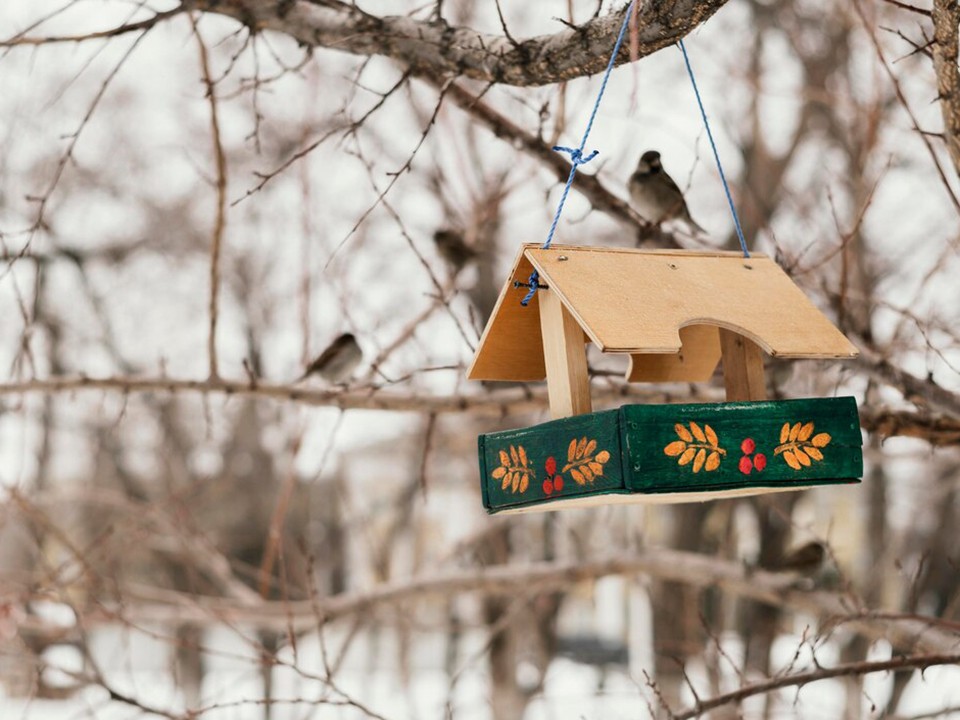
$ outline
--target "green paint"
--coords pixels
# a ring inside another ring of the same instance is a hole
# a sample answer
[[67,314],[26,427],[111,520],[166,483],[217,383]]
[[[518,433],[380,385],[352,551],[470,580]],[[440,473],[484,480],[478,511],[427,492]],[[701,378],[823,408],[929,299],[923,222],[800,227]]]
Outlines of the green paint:
[[[621,465],[621,436],[618,410],[609,410],[547,422],[530,428],[479,435],[479,452],[484,506],[489,509],[529,504],[546,501],[554,497],[568,497],[614,490],[624,491],[625,487]],[[557,475],[568,464],[567,457],[570,440],[585,438],[596,441],[595,454],[606,450],[610,457],[602,466],[602,474],[580,486],[569,471],[562,474],[563,489],[546,494],[543,484],[548,478],[546,464],[549,457],[554,457]],[[493,473],[502,465],[499,454],[502,450],[509,455],[511,445],[515,448],[524,447],[532,473],[526,493],[521,494],[502,487],[502,479],[493,478]]]
[[[621,493],[709,492],[740,488],[789,487],[856,482],[862,474],[862,445],[855,399],[848,397],[831,399],[809,399],[760,402],[664,405],[627,405],[622,408],[544,423],[534,427],[479,436],[479,451],[484,505],[489,511],[548,502],[559,497]],[[492,476],[502,464],[500,454],[522,445],[528,460],[529,475],[526,492],[514,491],[512,483],[504,490],[503,479]],[[597,466],[578,460],[567,470],[569,442],[574,438],[597,441],[592,457],[605,450],[610,457],[602,466],[602,474],[589,479],[580,471],[581,484],[575,481],[573,471]],[[549,457],[555,458],[563,489],[548,494],[542,484],[548,476],[545,465]],[[785,423],[792,429],[799,422],[801,432],[780,443],[781,430]],[[792,453],[796,470],[785,460]],[[824,444],[824,432],[831,438]],[[671,455],[664,451],[672,444]],[[684,428],[678,435],[677,423]]]

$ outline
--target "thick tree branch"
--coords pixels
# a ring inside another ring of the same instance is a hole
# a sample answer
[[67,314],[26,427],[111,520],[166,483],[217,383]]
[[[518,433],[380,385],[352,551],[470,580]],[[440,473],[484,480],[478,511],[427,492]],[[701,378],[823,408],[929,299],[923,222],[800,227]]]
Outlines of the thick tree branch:
[[960,419],[942,416],[903,411],[896,411],[867,407],[860,407],[860,423],[862,428],[883,438],[896,436],[919,438],[935,446],[953,446],[960,445]]
[[[623,20],[625,9],[552,34],[518,40],[460,27],[452,27],[441,18],[425,21],[403,16],[376,16],[365,12],[354,4],[333,0],[296,0],[278,3],[274,0],[204,0],[196,4],[197,9],[227,15],[257,28],[281,32],[308,46],[328,48],[357,55],[391,57],[416,73],[445,78],[461,76],[483,81],[516,86],[547,85],[603,71]],[[637,57],[642,57],[673,44],[706,21],[728,0],[675,0],[671,2],[648,2],[641,5],[638,20]],[[623,47],[617,59],[617,65],[630,61],[631,48]]]
[[934,0],[932,11],[935,43],[932,48],[933,62],[937,80],[938,93],[943,120],[945,142],[956,172],[960,175],[960,69],[958,69],[958,25],[960,25],[960,5],[954,0]]
[[799,687],[820,680],[841,677],[862,676],[870,673],[909,669],[923,669],[940,665],[948,665],[960,662],[960,653],[947,654],[902,656],[880,661],[860,661],[847,663],[829,668],[820,667],[815,670],[778,677],[746,686],[710,699],[697,702],[694,707],[686,711],[670,714],[671,720],[687,720],[698,717],[714,709],[727,705],[740,702],[747,698],[788,687]]
[[[373,385],[347,389],[314,388],[288,384],[225,380],[220,378],[201,380],[120,376],[104,378],[64,376],[0,384],[0,396],[32,393],[59,394],[85,390],[128,394],[164,392],[176,394],[232,395],[351,410],[377,410],[439,414],[471,413],[500,416],[542,412],[547,402],[545,387],[536,386],[488,391],[481,394],[435,395],[384,389]],[[960,399],[953,393],[908,374],[883,361],[876,365],[864,365],[865,369],[877,379],[901,390],[907,398],[933,411],[909,412],[863,407],[860,413],[861,427],[884,437],[902,436],[919,438],[938,446],[960,445]],[[720,399],[717,388],[698,386],[676,392],[648,385],[623,384],[594,387],[592,396],[599,406],[612,406],[618,403],[714,402]],[[933,402],[922,402],[929,395]]]
[[371,589],[300,601],[265,601],[252,606],[233,599],[198,597],[158,588],[126,585],[124,605],[113,610],[99,610],[85,617],[86,623],[119,619],[135,624],[177,621],[203,624],[220,622],[245,623],[280,629],[306,630],[336,619],[430,596],[450,596],[471,591],[494,595],[542,592],[605,576],[642,574],[699,587],[717,587],[734,595],[843,622],[843,627],[872,639],[885,638],[896,646],[940,653],[958,652],[960,636],[936,626],[936,619],[894,618],[884,615],[874,616],[863,608],[855,597],[843,593],[798,589],[795,575],[754,570],[741,563],[696,553],[657,548],[648,549],[578,562],[541,562],[503,565],[436,572],[379,585]]
[[[484,415],[500,415],[542,412],[547,408],[546,387],[506,389],[474,395],[436,395],[397,391],[365,386],[345,390],[338,388],[313,388],[295,385],[245,381],[231,381],[218,378],[203,380],[189,380],[158,377],[126,377],[93,378],[71,376],[0,384],[0,396],[36,392],[50,394],[87,390],[120,393],[151,393],[232,395],[292,402],[350,410],[376,410],[435,413],[478,413]],[[600,403],[614,403],[619,401],[650,402],[654,403],[696,399],[703,401],[717,400],[719,396],[704,388],[705,394],[691,396],[689,392],[671,393],[652,387],[633,384],[594,389],[593,398]]]

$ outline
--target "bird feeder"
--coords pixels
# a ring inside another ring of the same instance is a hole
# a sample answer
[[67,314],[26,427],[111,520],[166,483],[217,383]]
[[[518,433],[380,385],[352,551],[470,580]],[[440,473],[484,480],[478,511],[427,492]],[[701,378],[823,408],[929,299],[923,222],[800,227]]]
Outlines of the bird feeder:
[[[801,489],[818,485],[858,482],[862,472],[862,446],[856,402],[852,397],[766,401],[763,353],[779,358],[839,359],[856,357],[858,351],[769,257],[728,252],[656,251],[554,245],[550,250],[529,244],[521,248],[467,374],[471,380],[530,382],[546,379],[552,420],[533,427],[481,435],[478,442],[483,501],[488,512],[520,512],[620,502],[683,502]],[[637,382],[707,382],[722,361],[727,402],[700,404],[626,405],[615,410],[593,412],[585,351],[590,341],[604,353],[630,355],[627,380]],[[540,289],[525,308],[515,282],[524,282],[535,268],[540,276]]]

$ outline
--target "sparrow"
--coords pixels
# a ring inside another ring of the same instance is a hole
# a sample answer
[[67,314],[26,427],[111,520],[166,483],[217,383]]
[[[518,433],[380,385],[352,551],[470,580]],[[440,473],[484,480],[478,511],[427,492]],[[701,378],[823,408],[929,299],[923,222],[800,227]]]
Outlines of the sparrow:
[[353,374],[363,359],[362,351],[354,335],[350,333],[344,333],[339,336],[314,360],[310,363],[303,374],[296,382],[302,381],[311,375],[318,375],[331,384],[345,384]]
[[439,254],[450,266],[454,275],[458,274],[470,261],[476,258],[477,252],[466,243],[461,232],[445,228],[441,228],[434,233],[433,239]]
[[635,210],[646,220],[656,225],[673,220],[679,220],[685,223],[694,233],[707,234],[691,217],[681,190],[663,168],[659,152],[651,150],[643,153],[635,171],[631,176],[628,185],[631,202]]
[[826,556],[826,550],[822,543],[813,541],[786,552],[780,559],[761,565],[762,569],[772,572],[793,572],[808,576],[814,575],[820,570]]

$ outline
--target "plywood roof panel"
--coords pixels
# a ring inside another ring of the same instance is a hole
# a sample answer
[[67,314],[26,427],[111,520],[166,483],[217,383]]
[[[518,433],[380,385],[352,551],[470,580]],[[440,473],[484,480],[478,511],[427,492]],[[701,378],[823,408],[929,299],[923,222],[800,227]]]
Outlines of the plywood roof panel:
[[[791,358],[850,358],[858,351],[811,302],[778,265],[763,254],[745,258],[739,253],[660,251],[554,245],[549,251],[532,244],[522,248],[486,329],[468,376],[473,379],[538,380],[545,376],[539,322],[539,308],[536,296],[526,309],[518,304],[525,291],[513,288],[513,280],[526,281],[532,266],[537,268],[550,292],[556,292],[591,340],[604,352],[634,354],[679,354],[681,347],[680,328],[704,324],[724,327],[747,336],[772,356]],[[634,365],[639,371],[640,361],[634,357]]]

